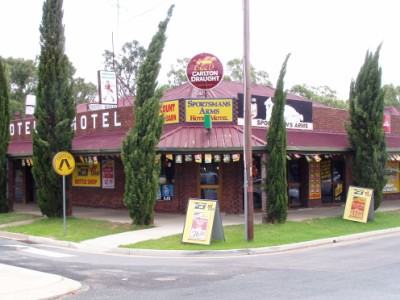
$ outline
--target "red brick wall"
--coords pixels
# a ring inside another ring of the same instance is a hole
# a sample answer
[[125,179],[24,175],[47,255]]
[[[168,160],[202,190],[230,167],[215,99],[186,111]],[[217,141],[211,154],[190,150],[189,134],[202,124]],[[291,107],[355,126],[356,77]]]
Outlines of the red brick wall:
[[347,110],[327,108],[313,107],[313,130],[317,131],[336,132],[345,132],[344,124],[349,120],[349,114]]
[[[155,211],[170,212],[175,212],[186,213],[187,209],[188,201],[191,198],[200,198],[199,183],[199,169],[200,165],[193,161],[191,162],[184,162],[181,164],[175,164],[175,172],[174,195],[173,200],[169,201],[156,201]],[[239,213],[243,212],[243,161],[238,162],[222,163],[220,165],[220,185],[221,187],[219,203],[221,211],[227,213]]]
[[76,131],[75,135],[80,136],[106,133],[111,134],[114,132],[128,131],[129,128],[133,126],[134,122],[133,111],[133,107],[119,107],[121,108],[110,109],[108,110],[90,111],[78,114],[76,117],[76,126],[75,124]]
[[391,121],[390,124],[391,122],[390,134],[396,135],[400,135],[400,116],[396,115],[391,115],[390,117]]
[[175,174],[174,193],[173,200],[169,201],[156,201],[155,209],[156,211],[171,212],[175,212],[186,213],[188,200],[190,198],[200,198],[197,186],[199,173],[199,165],[194,162],[183,162],[180,164],[175,164]]
[[[133,126],[134,122],[133,111],[133,107],[122,107],[113,109],[94,111],[90,111],[77,114],[74,128],[76,128],[75,135],[77,136],[81,136],[97,134],[105,134],[103,133],[111,134],[114,132],[128,131],[129,128]],[[28,119],[18,120],[12,120],[10,124],[11,142],[16,141],[31,141],[33,131],[36,125],[36,121],[33,117]]]
[[243,198],[244,194],[243,185],[243,161],[241,160],[237,162],[221,163],[221,177],[222,189],[221,198],[219,202],[220,208],[221,211],[230,214],[236,214],[244,212],[243,205]]
[[[125,175],[122,162],[120,158],[115,158],[115,189],[103,189],[100,187],[76,187],[71,185],[70,179],[69,178],[68,189],[70,189],[68,196],[73,206],[99,207],[106,208],[112,208],[117,209],[122,208],[126,208],[124,204],[123,199],[125,187]],[[105,157],[99,157],[100,162]]]

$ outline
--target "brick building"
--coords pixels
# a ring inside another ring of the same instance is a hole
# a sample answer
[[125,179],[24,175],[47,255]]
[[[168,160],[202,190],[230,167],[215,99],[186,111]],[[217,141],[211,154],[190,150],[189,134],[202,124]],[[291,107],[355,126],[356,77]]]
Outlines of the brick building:
[[[243,84],[223,81],[215,89],[203,91],[195,88],[188,83],[166,92],[163,97],[161,110],[166,119],[163,133],[158,145],[162,168],[159,180],[160,188],[155,211],[186,213],[188,198],[218,199],[221,211],[228,213],[243,213]],[[289,207],[312,207],[341,204],[345,201],[347,189],[352,182],[350,164],[352,156],[344,126],[349,118],[348,110],[334,109],[288,93],[285,114],[287,126],[287,164]],[[125,177],[121,156],[121,141],[130,127],[134,126],[132,98],[118,101],[118,107],[106,109],[94,104],[78,105],[74,124],[75,134],[71,151],[75,158],[76,167],[72,175],[67,176],[67,196],[71,205],[120,209],[125,207],[123,201]],[[31,174],[32,156],[31,134],[35,127],[34,117],[13,120],[10,125],[11,141],[8,150],[8,196],[12,208],[13,203],[31,203],[36,201],[36,185]],[[263,162],[268,156],[269,149],[266,143],[266,135],[273,102],[274,88],[254,84],[251,89],[252,99],[252,140],[254,192],[255,209],[265,211],[266,200],[261,184],[266,172]],[[392,107],[385,110],[384,124],[390,160],[387,164],[394,169],[399,170],[400,152],[400,112]],[[400,196],[399,176],[394,172],[388,180],[384,197],[388,199]]]

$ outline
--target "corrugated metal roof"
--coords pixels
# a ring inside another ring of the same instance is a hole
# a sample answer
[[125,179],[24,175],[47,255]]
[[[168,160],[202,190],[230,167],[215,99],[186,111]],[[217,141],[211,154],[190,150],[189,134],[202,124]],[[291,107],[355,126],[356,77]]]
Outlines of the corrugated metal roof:
[[[218,149],[220,151],[238,150],[243,148],[243,139],[244,133],[241,126],[233,125],[227,125],[225,126],[214,126],[210,131],[200,126],[182,126],[171,129],[164,132],[159,142],[158,147],[159,151],[197,151]],[[252,136],[252,147],[265,147],[266,143],[265,141],[255,136]]]

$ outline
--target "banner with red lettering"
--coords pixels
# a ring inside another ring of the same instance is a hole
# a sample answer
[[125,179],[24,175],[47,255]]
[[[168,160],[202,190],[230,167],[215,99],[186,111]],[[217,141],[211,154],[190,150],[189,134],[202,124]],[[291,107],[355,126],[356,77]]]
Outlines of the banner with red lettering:
[[103,160],[102,163],[102,188],[109,189],[114,189],[115,187],[115,169],[114,160]]

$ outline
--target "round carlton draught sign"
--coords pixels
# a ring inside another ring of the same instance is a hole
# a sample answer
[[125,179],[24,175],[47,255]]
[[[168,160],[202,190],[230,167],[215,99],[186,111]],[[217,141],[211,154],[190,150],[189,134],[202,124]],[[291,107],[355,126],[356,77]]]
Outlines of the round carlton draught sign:
[[211,54],[207,53],[202,53],[193,57],[188,63],[186,72],[188,80],[194,87],[201,89],[211,89],[217,86],[221,81],[223,77],[223,68],[222,64],[219,59],[215,56]]

